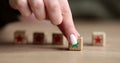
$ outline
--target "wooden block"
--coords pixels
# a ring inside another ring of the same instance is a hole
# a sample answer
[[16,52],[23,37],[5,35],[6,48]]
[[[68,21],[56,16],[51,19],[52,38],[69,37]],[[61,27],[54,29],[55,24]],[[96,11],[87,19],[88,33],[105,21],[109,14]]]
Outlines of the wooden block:
[[78,40],[77,38],[78,45],[74,46],[70,43],[69,44],[69,50],[74,51],[81,51],[83,48],[83,37],[78,37]]
[[56,45],[63,45],[63,34],[57,33],[53,33],[52,37],[52,41],[53,43],[51,44]]
[[33,38],[33,44],[43,44],[44,43],[44,39],[45,37],[44,33],[36,32],[35,31]]
[[25,34],[25,31],[16,31],[14,34],[14,40],[16,44],[26,44],[27,42],[27,38]]
[[106,35],[105,32],[93,32],[92,35],[92,44],[96,46],[105,46],[106,39]]

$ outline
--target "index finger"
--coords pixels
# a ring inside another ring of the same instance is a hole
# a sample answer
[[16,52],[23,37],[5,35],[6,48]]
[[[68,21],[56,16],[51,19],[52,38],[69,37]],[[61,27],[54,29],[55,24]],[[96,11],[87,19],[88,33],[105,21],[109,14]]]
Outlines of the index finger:
[[77,38],[79,35],[79,34],[76,29],[74,25],[71,11],[67,0],[59,0],[61,8],[63,19],[62,23],[59,25],[58,26],[59,28],[66,37],[69,42],[71,43],[71,39],[70,36],[73,35],[76,37],[77,40]]

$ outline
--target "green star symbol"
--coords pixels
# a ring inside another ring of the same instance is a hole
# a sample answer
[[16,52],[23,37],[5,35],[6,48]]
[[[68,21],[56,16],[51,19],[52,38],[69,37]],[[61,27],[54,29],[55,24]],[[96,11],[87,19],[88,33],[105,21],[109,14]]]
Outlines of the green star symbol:
[[79,42],[76,43],[78,44],[74,44],[73,43],[72,48],[78,48]]

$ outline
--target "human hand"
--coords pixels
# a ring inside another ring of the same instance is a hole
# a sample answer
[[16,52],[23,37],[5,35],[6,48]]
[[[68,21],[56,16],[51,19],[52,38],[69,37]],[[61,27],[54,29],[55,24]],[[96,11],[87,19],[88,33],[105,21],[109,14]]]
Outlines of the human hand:
[[[68,40],[70,43],[75,44],[78,36],[79,36],[79,34],[75,28],[72,17],[71,11],[67,0],[9,0],[9,2],[12,8],[19,10],[22,15],[25,16],[29,16],[33,14],[34,14],[34,15],[38,20],[42,20],[47,18],[50,19],[51,23],[58,26],[59,28]],[[75,38],[76,38],[76,39],[72,39]]]

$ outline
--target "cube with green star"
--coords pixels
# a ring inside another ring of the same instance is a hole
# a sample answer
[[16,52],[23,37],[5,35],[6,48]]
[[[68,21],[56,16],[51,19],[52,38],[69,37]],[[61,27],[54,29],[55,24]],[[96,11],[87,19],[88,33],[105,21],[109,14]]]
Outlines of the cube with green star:
[[83,37],[78,37],[77,42],[77,44],[71,45],[73,44],[69,44],[69,50],[74,51],[81,51],[83,48]]

